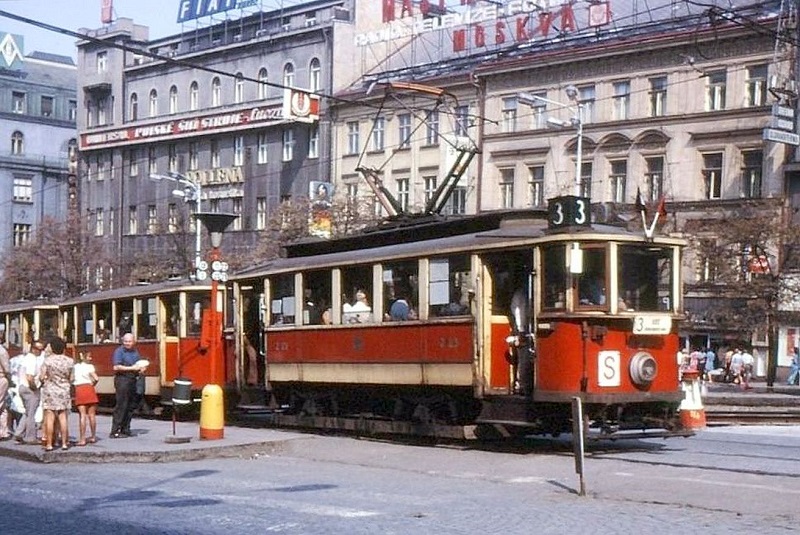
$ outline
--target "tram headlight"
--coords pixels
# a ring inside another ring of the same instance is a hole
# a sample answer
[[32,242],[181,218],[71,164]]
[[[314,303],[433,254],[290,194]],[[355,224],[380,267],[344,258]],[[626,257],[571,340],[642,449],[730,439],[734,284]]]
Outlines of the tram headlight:
[[652,355],[644,351],[640,351],[633,356],[630,362],[629,369],[632,382],[639,386],[648,386],[656,377],[658,368],[656,360]]

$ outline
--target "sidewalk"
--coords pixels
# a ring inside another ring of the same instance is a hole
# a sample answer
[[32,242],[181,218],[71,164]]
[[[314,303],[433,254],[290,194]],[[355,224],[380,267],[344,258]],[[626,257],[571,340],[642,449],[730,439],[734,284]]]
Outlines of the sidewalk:
[[[24,445],[11,440],[0,442],[0,457],[10,457],[35,462],[80,462],[91,463],[114,462],[138,462],[143,463],[189,461],[211,458],[238,457],[247,457],[281,451],[289,441],[308,437],[302,434],[263,428],[255,429],[229,426],[224,428],[224,438],[217,440],[199,440],[199,422],[177,422],[174,436],[172,421],[134,419],[131,426],[134,437],[113,439],[107,437],[111,426],[111,417],[107,415],[97,415],[98,442],[84,446],[75,446],[78,415],[74,413],[69,416],[70,438],[71,446],[65,452],[58,448],[46,453],[40,445]],[[188,442],[169,444],[168,440],[189,438]]]

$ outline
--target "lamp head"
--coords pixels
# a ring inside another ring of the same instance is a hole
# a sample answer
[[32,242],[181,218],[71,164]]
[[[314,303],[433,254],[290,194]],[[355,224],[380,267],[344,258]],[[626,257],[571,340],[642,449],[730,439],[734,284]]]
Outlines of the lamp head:
[[202,223],[209,233],[212,247],[216,248],[220,248],[223,233],[234,219],[240,216],[235,214],[225,213],[203,212],[194,214],[194,217]]

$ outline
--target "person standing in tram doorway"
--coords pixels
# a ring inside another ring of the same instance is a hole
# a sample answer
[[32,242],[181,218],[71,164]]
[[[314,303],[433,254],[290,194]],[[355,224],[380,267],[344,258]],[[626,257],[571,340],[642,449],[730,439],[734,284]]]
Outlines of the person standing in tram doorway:
[[110,438],[131,437],[130,423],[136,400],[136,386],[137,378],[143,369],[136,364],[143,359],[135,346],[135,339],[132,333],[126,333],[122,338],[122,345],[115,350],[112,357],[112,363],[115,374],[114,380],[116,399],[116,403],[113,414]]
[[513,274],[512,281],[514,290],[509,305],[509,318],[512,333],[506,339],[509,345],[510,361],[513,367],[515,380],[514,391],[519,394],[526,395],[531,394],[533,387],[533,354],[532,339],[530,333],[530,309],[529,280],[524,272]]

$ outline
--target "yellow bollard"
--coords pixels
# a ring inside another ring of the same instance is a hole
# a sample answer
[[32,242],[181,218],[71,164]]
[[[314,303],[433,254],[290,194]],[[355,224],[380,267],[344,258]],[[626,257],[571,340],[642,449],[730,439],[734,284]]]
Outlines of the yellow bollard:
[[217,385],[209,384],[204,387],[202,391],[200,418],[200,439],[213,440],[218,439],[222,439],[224,435],[224,400],[223,391],[221,387]]

